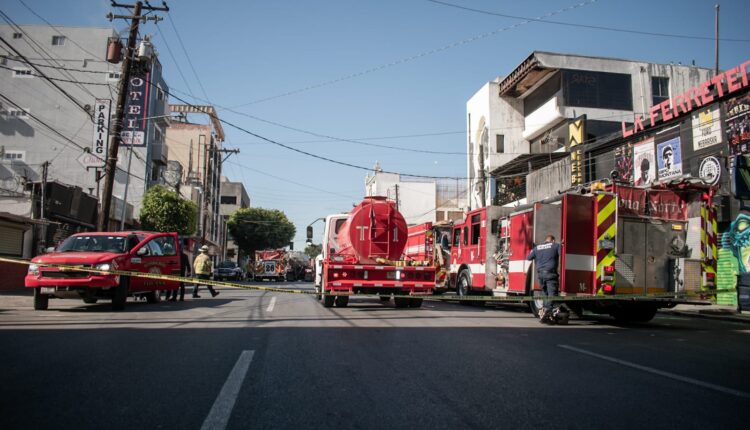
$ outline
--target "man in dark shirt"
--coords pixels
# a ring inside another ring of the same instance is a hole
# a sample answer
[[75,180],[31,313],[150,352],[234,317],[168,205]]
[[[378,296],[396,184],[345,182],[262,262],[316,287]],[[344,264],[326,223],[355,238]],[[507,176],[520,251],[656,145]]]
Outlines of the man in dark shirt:
[[548,235],[544,243],[534,247],[528,255],[527,260],[532,260],[536,262],[537,279],[546,297],[544,301],[543,308],[539,313],[541,322],[552,322],[552,311],[554,303],[549,297],[558,295],[559,288],[558,273],[558,268],[560,253],[560,244],[556,243],[554,236]]

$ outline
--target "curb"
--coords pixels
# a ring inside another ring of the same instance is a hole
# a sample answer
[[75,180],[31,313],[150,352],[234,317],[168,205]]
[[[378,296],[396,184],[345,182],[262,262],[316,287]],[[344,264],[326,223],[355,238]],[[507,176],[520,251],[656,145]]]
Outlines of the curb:
[[683,311],[663,310],[658,311],[664,314],[669,314],[682,316],[687,317],[704,319],[708,319],[726,321],[737,322],[741,323],[750,324],[750,317],[746,317],[738,315],[721,315],[700,313],[696,312]]

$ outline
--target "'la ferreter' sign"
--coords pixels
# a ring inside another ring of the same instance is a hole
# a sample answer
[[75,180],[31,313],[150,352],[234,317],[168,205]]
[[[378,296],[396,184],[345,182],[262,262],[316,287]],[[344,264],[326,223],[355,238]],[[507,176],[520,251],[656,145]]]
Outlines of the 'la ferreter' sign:
[[[623,137],[627,137],[644,130],[646,126],[652,127],[656,124],[676,118],[691,112],[696,109],[710,104],[718,99],[741,90],[749,86],[747,67],[750,66],[750,61],[746,61],[740,65],[726,71],[675,97],[653,106],[649,110],[647,119],[639,115],[635,116],[632,128],[628,128],[626,121],[622,122]],[[709,89],[713,85],[715,89]]]
[[145,139],[145,134],[147,126],[147,120],[149,89],[149,73],[135,74],[130,77],[125,108],[123,114],[123,130],[121,134],[122,145],[143,146],[146,144]]

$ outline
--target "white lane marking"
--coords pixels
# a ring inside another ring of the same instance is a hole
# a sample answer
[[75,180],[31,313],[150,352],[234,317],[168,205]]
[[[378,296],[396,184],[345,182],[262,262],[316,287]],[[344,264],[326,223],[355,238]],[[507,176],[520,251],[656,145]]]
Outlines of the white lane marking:
[[245,350],[241,354],[225,382],[208,415],[201,426],[201,430],[222,430],[226,428],[242,384],[248,370],[254,354],[254,350]]
[[649,367],[607,356],[581,349],[567,345],[557,345],[558,347],[587,355],[618,364],[654,374],[690,384],[743,398],[750,398],[750,393],[745,392],[702,381]]
[[267,308],[267,312],[272,312],[274,309],[276,302],[276,296],[273,296],[270,301],[269,305]]

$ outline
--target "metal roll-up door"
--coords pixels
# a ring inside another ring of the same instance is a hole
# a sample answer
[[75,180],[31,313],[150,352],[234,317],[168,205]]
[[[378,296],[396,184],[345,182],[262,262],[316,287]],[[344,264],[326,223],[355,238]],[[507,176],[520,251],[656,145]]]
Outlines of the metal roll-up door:
[[0,255],[13,256],[19,257],[23,255],[23,240],[24,230],[10,227],[0,224]]

